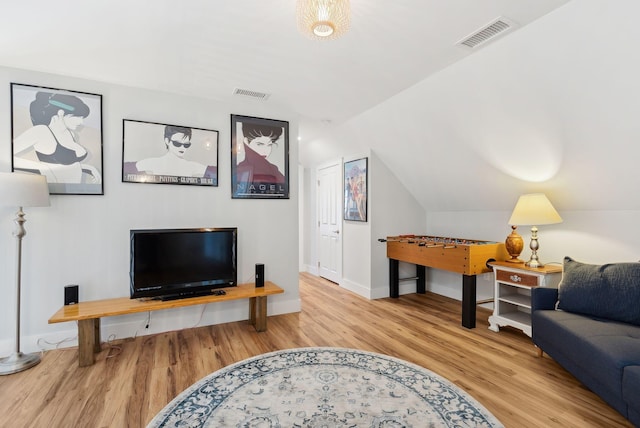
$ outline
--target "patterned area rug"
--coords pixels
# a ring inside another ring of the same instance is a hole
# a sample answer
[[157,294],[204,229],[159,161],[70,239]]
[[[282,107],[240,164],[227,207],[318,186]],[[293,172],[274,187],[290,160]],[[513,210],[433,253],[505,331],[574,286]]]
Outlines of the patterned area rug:
[[353,349],[331,348],[300,348],[264,354],[221,369],[204,378],[183,392],[170,403],[149,423],[148,427],[356,427],[502,427],[501,423],[482,406],[465,392],[445,379],[419,366],[388,356]]

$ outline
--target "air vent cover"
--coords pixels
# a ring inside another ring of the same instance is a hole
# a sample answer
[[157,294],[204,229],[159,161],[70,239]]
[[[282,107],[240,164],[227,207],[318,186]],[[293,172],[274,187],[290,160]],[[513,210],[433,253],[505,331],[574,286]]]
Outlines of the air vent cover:
[[270,97],[270,94],[265,93],[251,90],[236,88],[233,93],[235,95],[249,97],[265,101]]
[[472,49],[486,43],[507,32],[512,30],[515,26],[513,22],[504,18],[499,18],[461,40],[456,44]]

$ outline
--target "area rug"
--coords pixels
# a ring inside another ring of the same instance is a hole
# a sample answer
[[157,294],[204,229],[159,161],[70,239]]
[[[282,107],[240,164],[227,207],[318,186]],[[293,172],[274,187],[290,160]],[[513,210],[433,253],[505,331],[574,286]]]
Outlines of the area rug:
[[501,423],[473,398],[449,381],[422,367],[393,357],[353,349],[333,348],[299,348],[265,354],[239,362],[210,374],[177,396],[149,423],[148,427],[326,427],[502,427]]

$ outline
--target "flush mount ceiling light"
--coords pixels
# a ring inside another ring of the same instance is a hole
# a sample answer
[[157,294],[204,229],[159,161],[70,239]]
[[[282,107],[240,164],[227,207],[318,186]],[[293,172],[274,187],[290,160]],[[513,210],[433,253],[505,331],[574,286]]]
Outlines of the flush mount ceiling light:
[[350,0],[297,0],[297,17],[298,29],[305,35],[314,39],[334,39],[339,37],[348,31],[350,24]]

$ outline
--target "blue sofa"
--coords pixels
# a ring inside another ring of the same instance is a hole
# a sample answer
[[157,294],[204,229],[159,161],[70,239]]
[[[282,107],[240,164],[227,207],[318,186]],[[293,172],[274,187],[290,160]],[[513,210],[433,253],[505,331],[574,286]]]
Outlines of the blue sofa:
[[563,277],[558,289],[538,288],[532,290],[532,340],[539,350],[539,355],[546,353],[595,393],[636,426],[640,428],[640,263],[617,263],[602,265],[583,264],[566,256],[563,267]]

